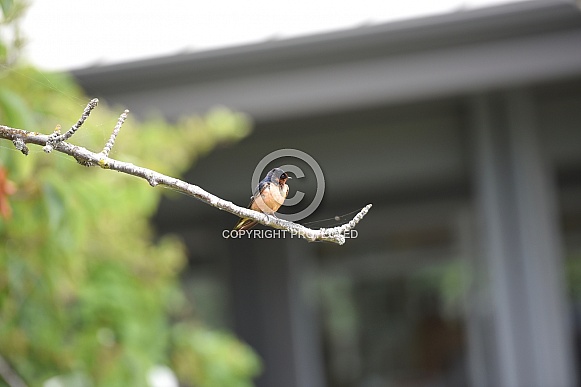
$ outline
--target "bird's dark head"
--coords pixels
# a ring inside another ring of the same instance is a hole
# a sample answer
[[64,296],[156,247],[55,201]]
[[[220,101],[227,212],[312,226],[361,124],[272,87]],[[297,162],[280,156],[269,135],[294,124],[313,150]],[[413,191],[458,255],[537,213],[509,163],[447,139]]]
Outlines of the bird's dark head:
[[281,186],[285,186],[284,185],[288,179],[292,178],[285,172],[280,168],[273,168],[267,175],[266,179],[270,182],[277,184]]

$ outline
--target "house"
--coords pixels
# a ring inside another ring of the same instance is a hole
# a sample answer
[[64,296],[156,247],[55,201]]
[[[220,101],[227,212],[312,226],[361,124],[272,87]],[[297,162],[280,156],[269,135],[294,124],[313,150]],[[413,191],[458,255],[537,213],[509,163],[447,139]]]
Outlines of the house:
[[[245,206],[251,193],[250,179],[258,163],[274,150],[297,149],[313,157],[324,173],[325,195],[315,213],[300,222],[317,228],[343,221],[366,204],[373,203],[373,208],[344,246],[308,242],[290,237],[224,238],[223,230],[231,230],[236,218],[186,197],[164,200],[155,221],[160,231],[178,233],[187,242],[191,259],[187,287],[198,296],[195,304],[212,323],[231,328],[259,352],[266,368],[256,385],[284,387],[315,386],[572,386],[578,384],[581,361],[581,143],[581,13],[572,1],[529,1],[304,37],[78,70],[73,73],[90,94],[128,107],[139,117],[158,110],[171,119],[223,105],[248,113],[255,120],[255,132],[234,146],[218,149],[199,162],[184,178],[221,197]],[[306,176],[291,180],[290,186],[311,200],[318,183],[308,162],[287,157],[276,161],[281,165],[296,165]]]

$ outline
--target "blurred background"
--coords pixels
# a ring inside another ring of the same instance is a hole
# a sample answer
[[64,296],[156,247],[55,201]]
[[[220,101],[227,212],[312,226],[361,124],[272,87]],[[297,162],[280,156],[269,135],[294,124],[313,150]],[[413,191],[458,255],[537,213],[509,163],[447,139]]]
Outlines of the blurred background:
[[[373,209],[357,227],[358,235],[342,246],[294,239],[224,239],[221,231],[231,229],[237,220],[231,215],[173,193],[150,199],[141,197],[149,187],[139,182],[116,202],[121,209],[145,199],[149,205],[140,218],[120,229],[147,223],[147,244],[175,243],[170,252],[148,251],[157,267],[140,267],[145,257],[130,247],[102,253],[128,255],[129,269],[110,266],[84,300],[75,276],[90,274],[90,266],[69,271],[72,285],[58,289],[64,313],[80,305],[80,319],[49,345],[68,341],[78,327],[93,326],[84,333],[87,354],[115,352],[129,363],[148,351],[122,352],[128,336],[143,348],[160,325],[137,335],[102,314],[120,310],[99,301],[110,293],[109,281],[126,269],[130,279],[172,268],[164,278],[174,295],[149,303],[156,306],[150,315],[134,315],[136,294],[126,309],[135,327],[157,315],[168,338],[157,344],[161,349],[142,364],[167,365],[182,385],[211,386],[222,385],[363,387],[414,386],[578,386],[581,357],[581,11],[572,1],[526,1],[501,3],[443,3],[414,12],[364,3],[349,8],[281,9],[260,8],[269,28],[250,33],[258,21],[249,7],[242,22],[226,11],[223,20],[204,22],[240,32],[237,40],[217,38],[206,45],[193,39],[193,47],[160,56],[142,52],[116,60],[115,54],[91,50],[97,57],[89,58],[55,40],[44,54],[35,54],[33,37],[28,57],[45,68],[67,70],[85,93],[120,108],[95,120],[96,144],[106,139],[122,108],[150,124],[120,136],[118,142],[139,142],[138,148],[114,149],[112,157],[165,168],[225,199],[245,206],[251,193],[250,180],[256,164],[270,152],[287,147],[312,155],[325,173],[326,192],[318,211],[300,223],[314,227],[331,226],[351,218],[364,204],[373,203]],[[9,375],[47,380],[49,375],[74,375],[52,381],[77,385],[106,384],[106,362],[86,371],[96,358],[72,351],[70,362],[55,353],[29,352],[30,321],[42,320],[46,302],[40,298],[27,316],[19,314],[18,304],[32,297],[22,289],[21,281],[42,281],[42,270],[31,277],[18,277],[28,271],[13,262],[27,256],[15,241],[18,235],[8,235],[1,289],[8,301],[16,293],[21,297],[2,305],[5,360]],[[50,128],[79,113],[85,104],[80,90],[63,86],[48,75],[13,70],[7,59],[3,74],[53,90],[69,102],[64,113],[51,112]],[[164,15],[140,27],[173,48],[179,34],[213,35],[183,13],[173,20],[183,33],[166,35]],[[12,220],[0,219],[0,230],[7,234],[24,215],[18,213],[18,176],[39,180],[33,172],[12,172],[4,159],[13,188],[2,191],[13,208]],[[317,188],[313,171],[301,164],[306,177],[291,180],[291,191],[306,192],[305,208]],[[44,181],[39,197],[50,208],[67,206],[71,195],[59,194]],[[87,27],[73,32],[78,45],[90,47],[101,31]],[[43,17],[62,35],[69,18],[54,14]],[[87,235],[93,245],[111,244],[114,236],[98,231]],[[123,25],[123,18],[108,22],[105,14],[98,22],[112,32]],[[131,40],[113,38],[107,44],[127,53]],[[3,144],[2,153],[10,152],[14,165],[30,162]],[[48,211],[47,221],[66,227],[66,217]],[[125,299],[136,290],[129,286],[110,297]],[[81,146],[92,140],[85,133],[72,142]],[[72,51],[78,62],[56,63]],[[304,22],[302,30],[272,22],[286,19],[291,27]],[[78,19],[90,19],[90,10],[77,11]],[[279,164],[297,164],[297,160],[280,160]],[[62,316],[56,327],[70,323]],[[58,251],[67,250],[68,238]],[[92,216],[103,217],[97,207]],[[40,364],[29,360],[40,355]]]

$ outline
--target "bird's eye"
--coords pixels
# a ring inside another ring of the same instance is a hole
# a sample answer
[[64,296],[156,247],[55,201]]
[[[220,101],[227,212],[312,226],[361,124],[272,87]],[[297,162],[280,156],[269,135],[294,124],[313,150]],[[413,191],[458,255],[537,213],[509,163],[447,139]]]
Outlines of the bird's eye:
[[284,174],[281,174],[280,178],[283,179],[287,179],[288,177],[286,173],[282,173]]

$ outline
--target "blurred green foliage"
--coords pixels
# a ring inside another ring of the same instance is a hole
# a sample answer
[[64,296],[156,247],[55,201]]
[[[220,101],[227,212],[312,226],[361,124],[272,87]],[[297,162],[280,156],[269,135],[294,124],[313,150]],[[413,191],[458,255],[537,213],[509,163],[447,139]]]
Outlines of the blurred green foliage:
[[[144,180],[106,170],[82,167],[73,158],[57,153],[45,154],[40,147],[30,145],[30,155],[25,157],[7,141],[0,140],[0,168],[5,172],[4,185],[16,188],[11,195],[0,190],[0,194],[10,207],[12,215],[0,217],[0,354],[29,385],[37,386],[57,376],[63,385],[118,386],[146,386],[148,372],[156,365],[168,365],[185,386],[252,386],[252,379],[260,372],[260,362],[250,348],[228,333],[212,331],[186,314],[185,300],[178,277],[187,260],[183,244],[173,236],[154,237],[150,221],[165,190],[149,187]],[[244,115],[218,108],[206,116],[184,118],[174,125],[158,117],[138,124],[131,115],[123,127],[110,156],[177,177],[191,166],[193,162],[219,144],[235,141],[249,133],[249,123]],[[0,124],[48,134],[60,123],[64,130],[77,120],[89,100],[68,75],[48,73],[14,63],[10,52],[21,44],[19,34],[10,42],[0,41]],[[102,149],[122,109],[111,110],[102,102],[71,141],[94,151]],[[0,0],[3,18],[0,27],[14,26],[24,9],[18,1]]]
[[567,281],[569,294],[573,302],[577,303],[581,302],[581,253],[577,252],[570,252],[567,256],[565,261]]

